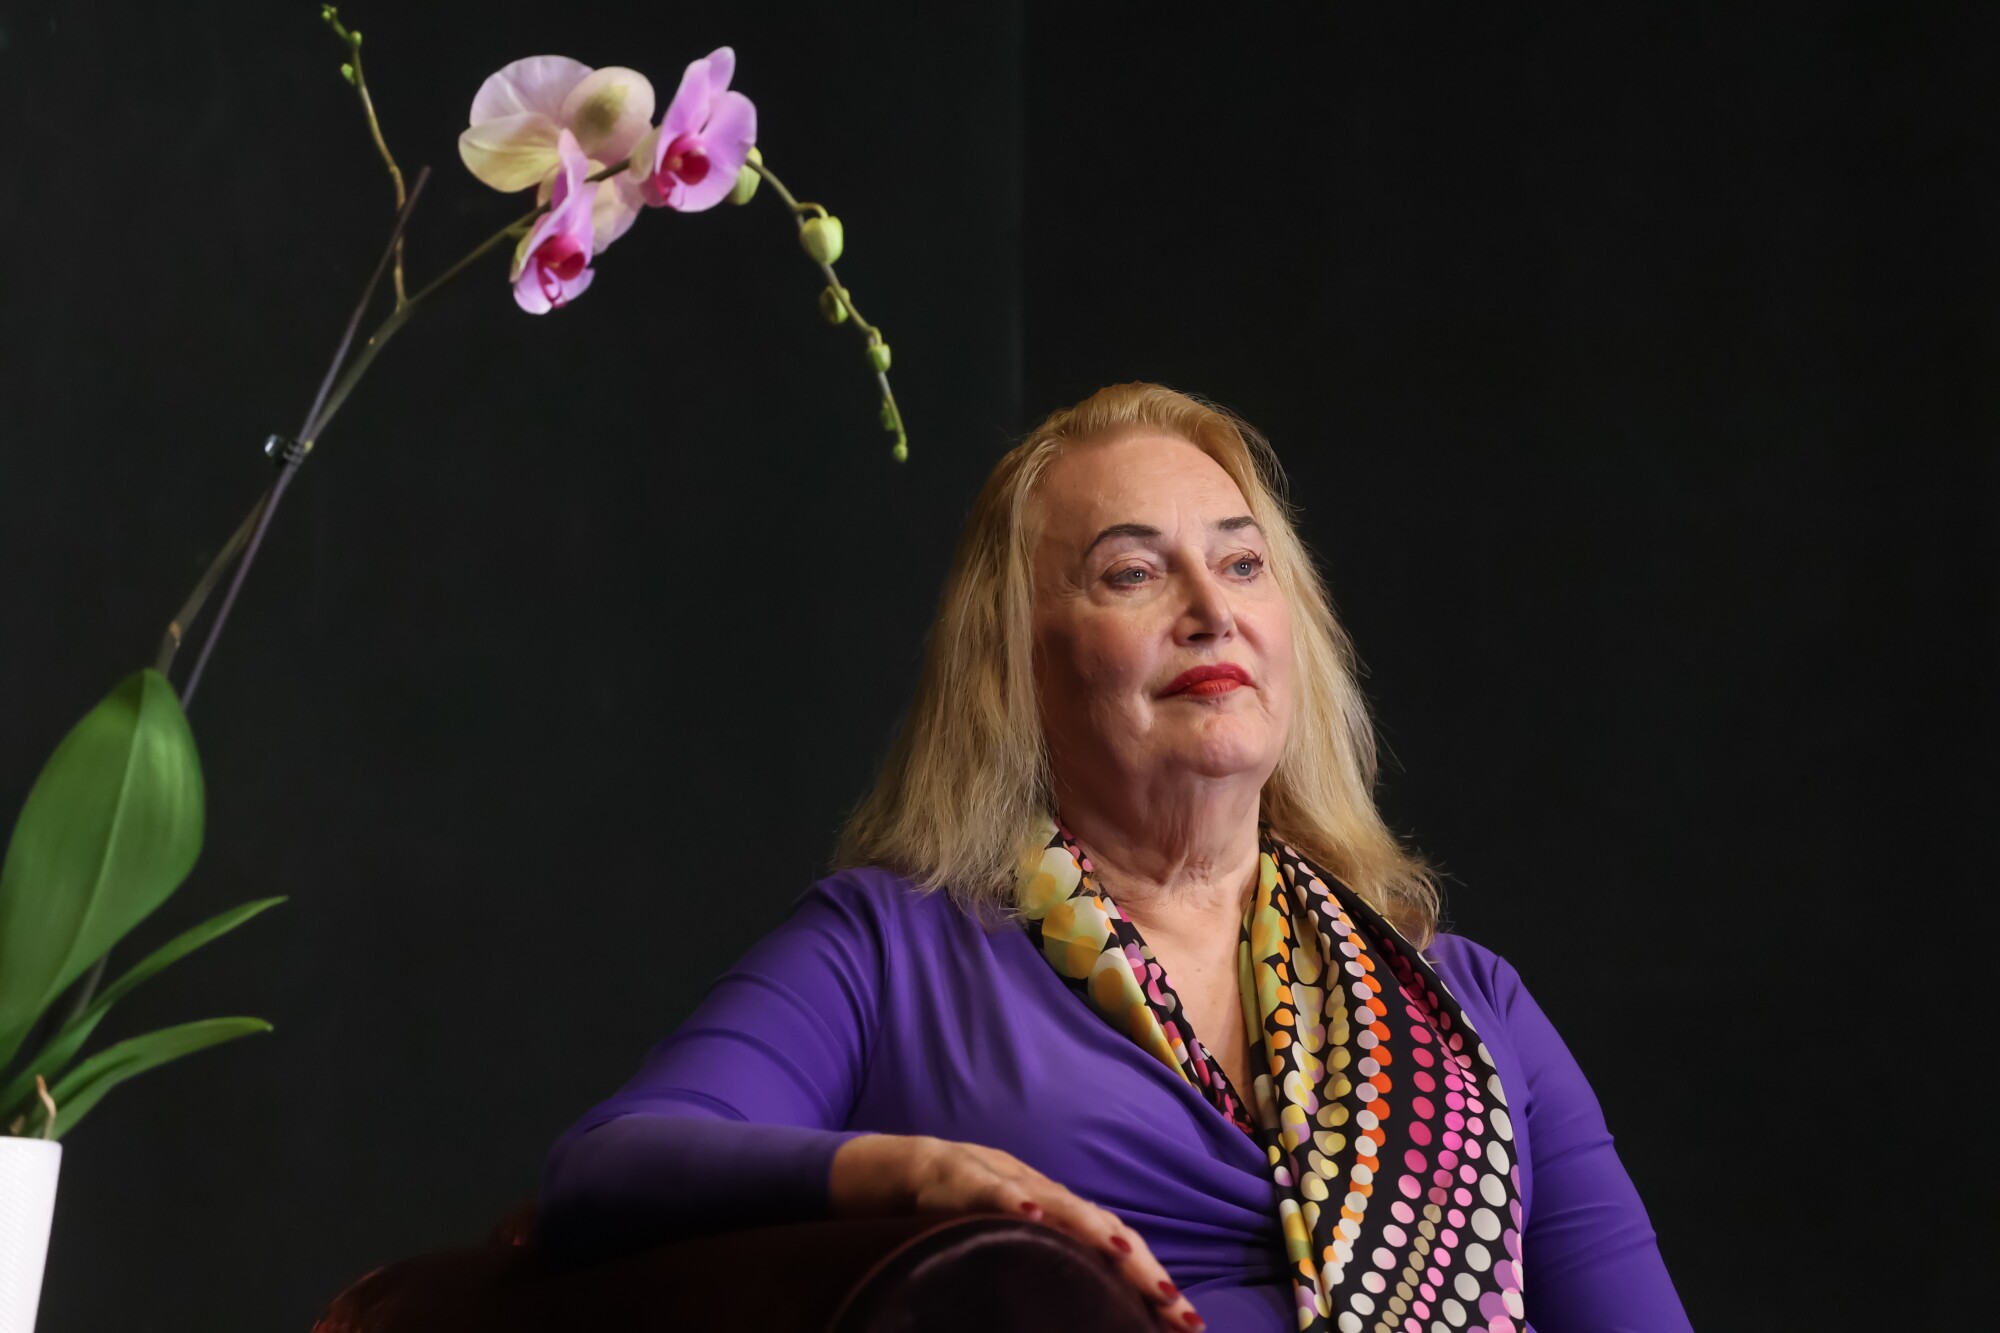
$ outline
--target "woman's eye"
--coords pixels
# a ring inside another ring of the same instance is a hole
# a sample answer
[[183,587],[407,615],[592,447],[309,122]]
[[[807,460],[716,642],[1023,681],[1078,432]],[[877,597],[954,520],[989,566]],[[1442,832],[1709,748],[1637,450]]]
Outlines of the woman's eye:
[[1245,578],[1254,577],[1264,566],[1265,562],[1262,557],[1253,555],[1246,555],[1232,562],[1231,568],[1239,571],[1240,576]]
[[1113,583],[1122,583],[1128,586],[1136,586],[1140,580],[1130,580],[1125,576],[1134,574],[1144,576],[1149,572],[1143,567],[1134,566],[1116,572],[1109,577]]

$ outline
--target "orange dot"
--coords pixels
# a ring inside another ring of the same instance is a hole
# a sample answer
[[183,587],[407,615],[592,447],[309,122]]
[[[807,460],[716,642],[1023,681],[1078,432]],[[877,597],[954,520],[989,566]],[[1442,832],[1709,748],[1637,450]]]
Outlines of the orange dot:
[[1365,1004],[1379,1016],[1386,1016],[1387,1006],[1379,997],[1379,992],[1369,997]]

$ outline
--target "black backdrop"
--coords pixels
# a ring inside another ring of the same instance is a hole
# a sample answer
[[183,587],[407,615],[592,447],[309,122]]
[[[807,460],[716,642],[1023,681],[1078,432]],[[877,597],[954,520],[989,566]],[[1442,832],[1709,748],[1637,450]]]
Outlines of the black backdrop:
[[[847,220],[846,279],[892,341],[914,456],[890,462],[854,338],[817,321],[814,281],[778,204],[642,219],[573,308],[536,321],[513,308],[497,261],[404,332],[301,474],[192,712],[211,784],[209,844],[191,881],[119,956],[239,900],[281,891],[292,901],[151,983],[113,1014],[107,1038],[219,1013],[262,1014],[277,1031],[163,1069],[119,1090],[67,1142],[42,1328],[303,1329],[341,1284],[389,1257],[468,1241],[533,1188],[542,1152],[814,878],[908,696],[951,541],[984,470],[1040,414],[1112,380],[1148,377],[1218,397],[1273,436],[1360,652],[1386,744],[1384,810],[1449,872],[1449,920],[1514,960],[1593,1078],[1697,1327],[1863,1327],[1964,1316],[1995,1239],[1993,1139],[1970,1082],[1989,1045],[1969,979],[1985,971],[1996,607],[1992,8],[1917,4],[1460,6],[926,5],[549,6],[352,1],[386,129],[405,165],[438,172],[412,227],[411,268],[431,274],[514,211],[463,173],[453,142],[483,76],[539,50],[646,69],[667,98],[684,61],[731,42],[774,169]],[[264,434],[294,428],[387,224],[388,193],[313,3],[0,3],[0,699],[0,797],[11,811],[62,731],[132,667],[262,482]]]

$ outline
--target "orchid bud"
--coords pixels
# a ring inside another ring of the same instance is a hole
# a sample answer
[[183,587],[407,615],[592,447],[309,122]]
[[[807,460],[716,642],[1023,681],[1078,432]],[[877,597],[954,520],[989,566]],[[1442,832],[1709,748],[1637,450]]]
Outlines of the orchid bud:
[[353,66],[347,63],[343,63],[340,67],[340,71],[345,80],[351,85],[355,85],[355,72]]
[[842,253],[844,241],[843,227],[838,217],[830,216],[810,218],[803,223],[800,234],[803,248],[818,263],[830,265],[838,261]]
[[728,197],[729,202],[740,205],[748,202],[755,194],[762,179],[751,164],[763,162],[761,152],[754,144],[748,150],[746,164],[739,168],[736,182]]
[[908,453],[907,441],[899,439],[892,449],[892,458],[899,463],[907,461]]
[[869,344],[867,351],[873,368],[878,372],[886,373],[890,369],[891,353],[889,345],[885,343],[877,342]]
[[848,317],[849,311],[841,295],[832,285],[823,289],[819,297],[819,306],[821,314],[830,324],[837,325],[844,322]]
[[879,418],[884,430],[893,432],[897,430],[897,418],[891,403],[885,398],[880,405]]

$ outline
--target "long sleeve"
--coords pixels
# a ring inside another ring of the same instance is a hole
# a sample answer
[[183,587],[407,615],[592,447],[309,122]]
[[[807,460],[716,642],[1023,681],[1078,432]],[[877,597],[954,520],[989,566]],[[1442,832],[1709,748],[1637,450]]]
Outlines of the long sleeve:
[[537,1225],[539,1239],[551,1254],[576,1258],[608,1257],[698,1232],[826,1216],[831,1159],[839,1146],[862,1131],[844,1130],[877,1031],[884,958],[883,923],[864,896],[838,875],[804,893],[786,919],[714,982],[682,1026],[654,1047],[635,1078],[572,1125],[552,1147],[544,1167]]
[[1658,1250],[1655,1233],[1636,1190],[1617,1155],[1596,1096],[1569,1050],[1510,964],[1488,954],[1493,962],[1492,993],[1525,1075],[1526,1139],[1531,1158],[1533,1196],[1524,1243],[1524,1294],[1529,1324],[1539,1333],[1684,1333],[1691,1327]]

